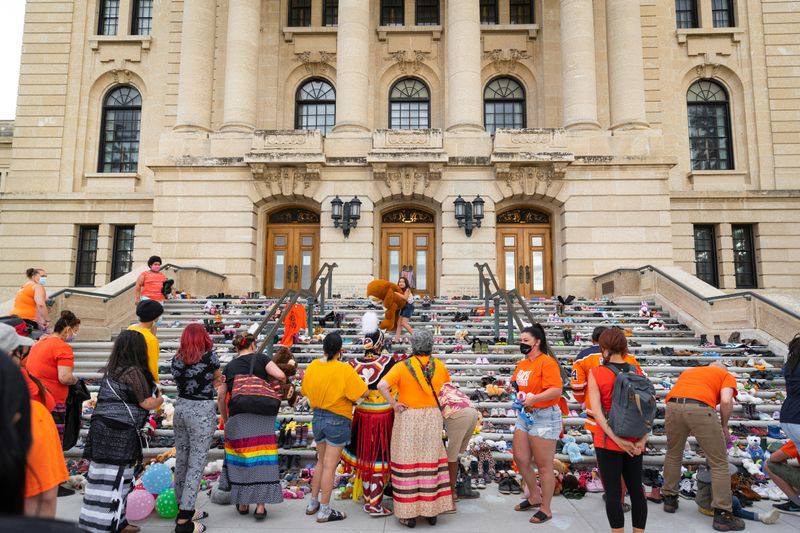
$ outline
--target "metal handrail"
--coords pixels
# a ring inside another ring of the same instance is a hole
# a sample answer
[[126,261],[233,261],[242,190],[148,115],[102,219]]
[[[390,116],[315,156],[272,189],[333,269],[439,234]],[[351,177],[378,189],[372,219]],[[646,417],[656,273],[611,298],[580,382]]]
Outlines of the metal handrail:
[[634,272],[643,273],[649,270],[657,273],[702,301],[706,302],[710,305],[714,305],[714,302],[729,299],[743,298],[746,299],[754,298],[796,319],[800,319],[800,314],[773,301],[758,293],[751,291],[745,291],[708,297],[704,296],[682,282],[657,267],[650,265],[646,265],[638,268],[620,268],[594,277],[592,281],[596,281],[601,278],[618,273],[625,272]]
[[[57,297],[63,295],[67,298],[72,295],[80,295],[92,297],[101,298],[105,301],[115,298],[135,287],[135,282],[125,286],[116,292],[111,294],[94,292],[86,290],[69,288],[61,289],[48,296],[48,301],[53,300]],[[172,264],[167,264],[162,267],[165,270],[194,270],[199,272],[203,272],[225,279],[226,276],[198,267],[182,267]]]
[[502,289],[491,269],[487,263],[475,263],[479,277],[479,295],[483,300],[487,314],[489,309],[489,301],[494,299],[495,305],[495,335],[499,337],[500,322],[499,318],[500,310],[500,300],[502,299],[506,305],[508,316],[508,337],[509,343],[513,338],[513,325],[515,322],[520,332],[525,326],[516,309],[517,303],[525,314],[529,324],[533,324],[535,320],[524,300],[516,289],[508,290]]
[[[272,357],[275,336],[280,328],[284,323],[289,310],[294,306],[301,297],[306,297],[307,315],[307,323],[311,329],[314,319],[314,305],[318,302],[321,313],[324,313],[326,293],[328,298],[332,298],[332,286],[333,270],[339,266],[335,263],[324,263],[310,283],[311,290],[303,289],[286,289],[270,308],[256,330],[253,335],[257,339],[264,330],[276,311],[283,305],[283,311],[279,319],[275,321],[266,333],[264,339],[258,347],[259,352],[267,351],[268,356]],[[312,289],[319,284],[318,289]]]

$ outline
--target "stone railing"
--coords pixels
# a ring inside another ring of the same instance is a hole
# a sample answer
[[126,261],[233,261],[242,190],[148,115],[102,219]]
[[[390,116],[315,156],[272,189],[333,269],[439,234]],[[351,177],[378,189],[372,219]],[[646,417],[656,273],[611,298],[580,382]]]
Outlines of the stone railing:
[[786,344],[800,331],[800,313],[784,306],[759,293],[750,291],[727,294],[706,284],[695,277],[676,267],[659,268],[648,265],[634,269],[623,268],[595,277],[595,296],[653,298],[660,304],[665,306],[677,319],[700,333],[720,334],[724,341],[731,332],[739,331],[743,338],[754,336],[769,344],[770,348],[777,353],[785,354],[787,350]]
[[373,132],[373,150],[441,150],[443,147],[443,137],[441,129],[424,129],[408,130],[380,129]]
[[253,133],[253,142],[251,151],[245,158],[246,162],[254,159],[263,160],[310,162],[319,163],[324,162],[323,147],[323,139],[320,130],[258,130]]
[[[109,340],[113,334],[129,324],[135,319],[135,281],[144,268],[140,268],[95,291],[67,288],[49,295],[48,304],[50,316],[54,319],[59,316],[62,310],[68,309],[81,319],[80,340]],[[193,296],[202,297],[224,291],[225,276],[197,267],[184,267],[168,264],[163,267],[163,271],[169,279],[174,279],[176,289],[191,291]]]

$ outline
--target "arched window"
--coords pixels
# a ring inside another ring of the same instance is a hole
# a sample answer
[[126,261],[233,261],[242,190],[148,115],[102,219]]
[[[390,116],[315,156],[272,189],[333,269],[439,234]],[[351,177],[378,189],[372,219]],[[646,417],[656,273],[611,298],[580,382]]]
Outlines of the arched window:
[[296,100],[295,128],[310,130],[319,129],[323,135],[327,134],[335,124],[335,90],[328,81],[321,79],[312,79],[303,84],[298,90]]
[[687,96],[688,122],[692,170],[725,170],[733,168],[733,151],[730,127],[730,112],[728,95],[724,88],[716,82],[706,79],[697,81],[690,86]]
[[102,115],[100,149],[98,171],[104,173],[137,173],[140,135],[142,99],[139,91],[131,86],[118,86],[109,92],[104,101]]
[[395,83],[390,92],[390,107],[389,128],[394,129],[417,129],[430,127],[430,94],[428,88],[419,80],[412,78],[404,78]]
[[515,129],[524,128],[526,124],[525,117],[525,92],[521,85],[515,80],[511,78],[496,78],[487,85],[484,94],[484,120],[486,131],[492,134],[498,129],[504,128]]

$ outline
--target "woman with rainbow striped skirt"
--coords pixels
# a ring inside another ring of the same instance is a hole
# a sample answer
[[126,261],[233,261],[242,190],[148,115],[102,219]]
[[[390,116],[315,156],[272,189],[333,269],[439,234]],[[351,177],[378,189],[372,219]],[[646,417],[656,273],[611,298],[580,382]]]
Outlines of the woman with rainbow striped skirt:
[[381,379],[396,363],[397,357],[390,354],[382,354],[385,339],[384,332],[379,329],[379,321],[377,315],[370,311],[365,314],[362,320],[362,329],[364,353],[363,357],[350,359],[350,363],[366,383],[369,389],[367,397],[355,407],[350,442],[344,449],[342,457],[345,466],[355,474],[353,497],[354,501],[360,501],[363,495],[364,505],[363,510],[372,516],[378,517],[391,515],[392,511],[382,505],[385,487],[389,475],[390,445],[393,420],[393,409],[377,390],[377,384]]
[[224,423],[225,439],[225,463],[231,491],[231,503],[236,505],[239,513],[244,515],[249,514],[249,504],[256,504],[255,520],[263,520],[267,516],[265,505],[282,503],[282,489],[279,482],[278,449],[275,428],[278,405],[274,407],[274,412],[246,413],[228,412],[227,395],[236,375],[254,375],[266,381],[271,378],[285,382],[286,376],[267,355],[255,352],[255,338],[249,334],[239,334],[233,341],[238,356],[227,365],[224,371],[225,383],[220,386],[218,393],[218,405]]

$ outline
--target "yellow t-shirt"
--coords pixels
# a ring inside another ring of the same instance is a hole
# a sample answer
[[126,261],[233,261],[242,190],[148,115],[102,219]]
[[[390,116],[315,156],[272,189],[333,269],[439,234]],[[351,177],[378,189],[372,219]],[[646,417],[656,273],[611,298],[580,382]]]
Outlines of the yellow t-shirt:
[[301,393],[308,398],[310,406],[314,409],[323,409],[348,418],[353,419],[353,404],[367,392],[367,385],[351,365],[338,361],[327,361],[318,359],[314,361],[306,368],[301,387]]
[[421,364],[427,364],[430,356],[414,357],[408,359],[413,367],[417,377],[416,379],[408,369],[405,361],[396,364],[383,378],[390,386],[398,390],[398,401],[410,408],[418,408],[437,407],[437,402],[433,395],[437,394],[443,384],[450,381],[450,376],[443,362],[437,360],[435,372],[431,380],[434,390],[429,387],[421,368]]
[[148,367],[154,379],[156,384],[159,384],[159,374],[158,370],[160,347],[158,339],[155,337],[149,329],[142,328],[134,326],[130,326],[128,330],[136,331],[142,334],[145,338],[148,354]]

